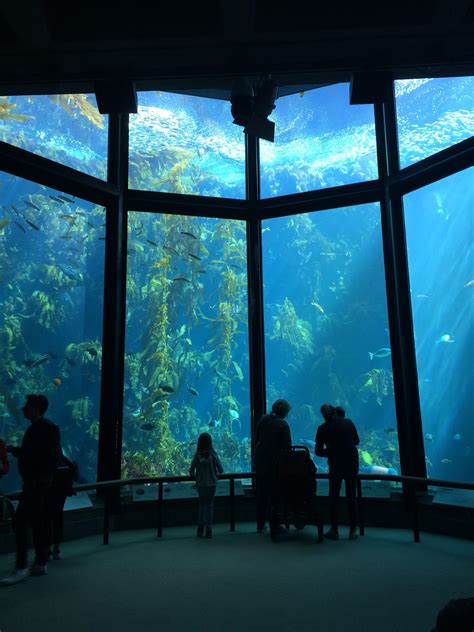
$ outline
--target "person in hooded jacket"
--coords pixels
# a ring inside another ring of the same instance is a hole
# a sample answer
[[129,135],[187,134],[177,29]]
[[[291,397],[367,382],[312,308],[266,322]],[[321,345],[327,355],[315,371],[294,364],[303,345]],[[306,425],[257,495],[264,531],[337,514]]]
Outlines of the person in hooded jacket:
[[192,461],[190,468],[190,475],[195,476],[197,489],[199,497],[198,525],[197,532],[198,537],[212,538],[213,510],[213,506],[219,474],[223,473],[223,468],[221,462],[212,445],[212,436],[208,433],[202,433],[198,439],[196,452]]

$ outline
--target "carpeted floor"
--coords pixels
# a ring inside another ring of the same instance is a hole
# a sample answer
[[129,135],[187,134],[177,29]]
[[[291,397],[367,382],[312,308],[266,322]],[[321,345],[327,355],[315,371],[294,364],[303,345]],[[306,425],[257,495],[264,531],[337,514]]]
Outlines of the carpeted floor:
[[[353,543],[345,539],[315,544],[314,534],[309,531],[295,532],[285,541],[273,544],[268,536],[254,534],[254,525],[240,524],[236,533],[230,533],[226,525],[215,525],[213,540],[198,540],[190,528],[166,529],[162,540],[157,539],[154,530],[113,533],[109,547],[102,546],[98,536],[64,544],[64,560],[50,563],[48,576],[31,578],[22,584],[0,589],[0,632],[153,631],[261,631],[382,632],[428,632],[434,624],[437,612],[450,598],[474,596],[474,542],[423,534],[421,544],[413,544],[411,532],[368,528],[366,535]],[[2,576],[11,570],[12,556],[0,556],[0,572]]]

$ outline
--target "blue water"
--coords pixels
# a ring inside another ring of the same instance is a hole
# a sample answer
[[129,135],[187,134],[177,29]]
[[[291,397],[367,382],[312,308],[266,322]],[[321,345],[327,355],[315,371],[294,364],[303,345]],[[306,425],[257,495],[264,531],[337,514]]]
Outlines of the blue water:
[[[209,431],[228,471],[242,471],[250,468],[249,369],[245,225],[241,222],[130,212],[129,225],[123,454],[122,475],[186,473],[199,432]],[[379,205],[372,204],[273,219],[263,223],[264,289],[267,402],[285,396],[293,406],[289,418],[294,443],[311,442],[321,418],[318,410],[323,401],[343,405],[360,430],[361,466],[399,469],[397,433],[387,315]],[[50,417],[60,425],[66,454],[79,460],[85,481],[96,477],[103,301],[104,209],[81,200],[55,200],[61,193],[2,173],[0,180],[0,433],[8,442],[19,443],[27,424],[15,411],[27,392],[45,392],[50,400]],[[463,480],[473,480],[473,434],[469,395],[472,390],[472,318],[474,283],[472,251],[472,170],[451,177],[405,197],[410,280],[428,474]],[[244,134],[231,120],[229,103],[150,91],[139,95],[139,112],[130,119],[130,187],[149,190],[241,199],[245,197]],[[276,123],[275,144],[261,143],[262,197],[273,197],[378,178],[373,110],[368,106],[348,106],[348,85],[342,84],[279,99],[273,118]],[[1,119],[0,139],[103,179],[106,173],[107,118],[98,116],[92,95],[83,98],[9,97],[10,114],[29,117],[23,120]],[[473,78],[397,81],[396,90],[402,166],[409,164],[473,135]],[[15,490],[20,482],[14,468],[1,487]]]

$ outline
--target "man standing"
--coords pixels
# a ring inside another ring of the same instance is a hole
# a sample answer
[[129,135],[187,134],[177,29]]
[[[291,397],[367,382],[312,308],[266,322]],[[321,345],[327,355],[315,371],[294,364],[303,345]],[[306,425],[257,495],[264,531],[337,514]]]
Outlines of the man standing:
[[[266,529],[266,524],[275,484],[275,472],[278,456],[281,450],[290,450],[292,443],[290,429],[286,419],[291,407],[287,400],[279,399],[272,404],[272,412],[261,417],[256,427],[255,444],[254,465],[257,476],[257,533],[263,533]],[[283,527],[277,527],[277,531],[284,531]]]
[[329,488],[331,528],[325,535],[328,539],[339,540],[338,527],[338,509],[340,489],[343,479],[345,484],[350,526],[349,539],[353,540],[357,538],[356,531],[356,490],[359,465],[357,444],[359,444],[359,437],[355,426],[352,420],[345,418],[345,410],[339,406],[335,409],[329,404],[323,404],[321,412],[325,422],[318,427],[316,436],[315,455],[328,458],[329,474]]
[[[18,459],[18,469],[23,481],[23,488],[15,515],[14,529],[16,537],[16,569],[14,574],[1,580],[0,585],[11,585],[24,580],[30,575],[44,575],[47,571],[47,565],[49,530],[49,517],[47,509],[48,492],[52,483],[60,454],[60,437],[59,428],[43,416],[48,407],[48,400],[44,395],[28,394],[23,409],[24,417],[32,423],[25,433],[21,447],[8,446],[8,451]],[[31,570],[27,564],[27,526],[32,525],[35,551],[35,560]]]

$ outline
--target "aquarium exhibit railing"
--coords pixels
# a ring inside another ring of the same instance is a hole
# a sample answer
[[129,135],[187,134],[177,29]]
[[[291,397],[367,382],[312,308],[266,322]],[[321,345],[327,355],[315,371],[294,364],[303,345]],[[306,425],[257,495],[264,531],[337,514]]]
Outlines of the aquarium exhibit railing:
[[[463,482],[407,476],[393,475],[359,474],[357,488],[359,527],[360,535],[365,535],[364,512],[364,507],[361,481],[366,480],[402,483],[409,492],[407,496],[409,505],[412,512],[412,526],[414,542],[420,543],[420,529],[418,496],[417,491],[425,489],[427,486],[467,490],[474,491],[474,482]],[[75,492],[94,490],[104,492],[103,497],[104,502],[103,523],[103,544],[108,546],[110,538],[110,520],[113,513],[110,490],[132,485],[158,484],[158,497],[156,502],[157,522],[157,536],[161,538],[163,534],[163,526],[164,484],[171,483],[194,482],[196,478],[189,476],[167,476],[163,477],[148,477],[106,481],[74,485]],[[244,473],[228,473],[219,475],[219,480],[229,480],[229,515],[230,531],[234,533],[236,524],[235,511],[235,480],[248,479],[255,480],[256,472],[246,472]],[[4,495],[11,500],[17,499],[21,495],[20,491]],[[316,479],[328,479],[329,475],[325,473],[316,473]]]

